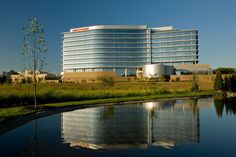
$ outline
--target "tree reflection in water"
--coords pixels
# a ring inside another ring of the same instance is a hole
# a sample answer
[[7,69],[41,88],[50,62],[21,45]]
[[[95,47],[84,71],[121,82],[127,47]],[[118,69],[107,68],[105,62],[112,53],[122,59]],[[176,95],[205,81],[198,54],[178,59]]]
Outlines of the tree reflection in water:
[[193,111],[194,116],[195,115],[199,113],[198,102],[198,98],[191,98],[193,99],[189,99],[189,105],[192,109]]
[[38,125],[38,121],[37,119],[33,121],[32,130],[32,134],[29,144],[22,150],[21,155],[22,156],[30,156],[35,157],[42,156],[42,151],[40,151],[44,149],[44,143],[40,137],[39,132],[38,134],[39,123]]
[[218,117],[220,118],[222,117],[224,112],[224,107],[225,109],[225,111],[226,115],[233,114],[231,115],[236,115],[236,98],[229,98],[215,97],[214,99],[215,109]]

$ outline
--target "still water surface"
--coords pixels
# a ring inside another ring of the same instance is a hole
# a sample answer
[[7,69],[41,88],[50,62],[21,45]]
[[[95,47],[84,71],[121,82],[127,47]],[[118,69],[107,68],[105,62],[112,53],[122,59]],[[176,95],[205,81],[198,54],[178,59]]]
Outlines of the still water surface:
[[149,102],[141,103],[105,106],[75,110],[38,119],[0,135],[0,155],[4,157],[13,156],[54,156],[58,157],[63,156],[110,156],[141,156],[197,156],[201,157],[206,156],[236,156],[236,104],[234,100],[228,101],[221,101],[210,98],[203,98],[201,99],[189,99]]

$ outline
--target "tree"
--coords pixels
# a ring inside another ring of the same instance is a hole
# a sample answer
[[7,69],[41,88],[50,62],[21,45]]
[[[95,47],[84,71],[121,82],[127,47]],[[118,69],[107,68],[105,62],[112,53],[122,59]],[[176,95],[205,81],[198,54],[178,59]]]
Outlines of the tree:
[[217,90],[223,90],[224,87],[223,82],[222,75],[220,71],[218,71],[217,70],[216,75],[214,82],[214,89]]
[[195,73],[194,73],[192,77],[192,82],[191,91],[196,92],[197,92],[199,88],[197,82],[197,77]]
[[229,75],[230,76],[225,76],[224,81],[224,92],[231,92],[232,91],[232,87],[231,83],[230,79],[231,81],[231,76]]
[[0,74],[0,84],[10,84],[12,82],[11,77],[11,75],[16,74],[18,74],[14,71],[12,70],[8,72],[3,71],[2,74],[1,76]]
[[236,75],[234,74],[233,74],[230,79],[231,87],[232,88],[232,92],[236,92]]
[[0,76],[0,84],[6,83],[7,77],[5,75],[1,75],[3,76]]
[[29,70],[33,70],[33,74],[34,98],[34,108],[36,109],[37,102],[36,98],[37,92],[37,71],[41,70],[45,64],[45,56],[48,50],[45,42],[44,35],[44,29],[43,25],[38,22],[36,18],[34,18],[28,21],[30,22],[23,28],[24,32],[23,45],[23,54],[25,67],[31,69]]

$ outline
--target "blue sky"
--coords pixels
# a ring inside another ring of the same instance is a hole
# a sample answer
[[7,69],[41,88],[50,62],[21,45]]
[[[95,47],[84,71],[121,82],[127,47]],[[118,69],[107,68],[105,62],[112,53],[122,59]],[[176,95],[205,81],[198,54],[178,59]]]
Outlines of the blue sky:
[[23,70],[22,64],[22,47],[23,33],[22,29],[26,24],[28,19],[35,17],[45,26],[45,36],[49,50],[47,56],[47,64],[45,70],[59,73],[61,68],[61,33],[69,30],[70,28],[94,25],[118,24],[119,25],[146,25],[153,27],[171,25],[181,29],[199,29],[199,47],[200,63],[207,63],[211,64],[213,68],[220,67],[236,67],[236,0],[56,0],[0,0],[0,71],[8,71],[12,69],[19,71]]

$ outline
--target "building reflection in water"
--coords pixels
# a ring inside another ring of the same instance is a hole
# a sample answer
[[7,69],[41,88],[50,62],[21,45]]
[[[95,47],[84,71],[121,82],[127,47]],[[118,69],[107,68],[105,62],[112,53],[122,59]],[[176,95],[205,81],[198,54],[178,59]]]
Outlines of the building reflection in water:
[[146,148],[150,146],[161,146],[166,148],[170,148],[178,144],[187,143],[199,143],[199,113],[196,102],[187,100],[179,101],[148,102],[140,104],[118,105],[83,109],[62,113],[61,135],[64,143],[69,143],[71,147],[84,147],[92,149],[108,148],[128,148],[133,147]]

